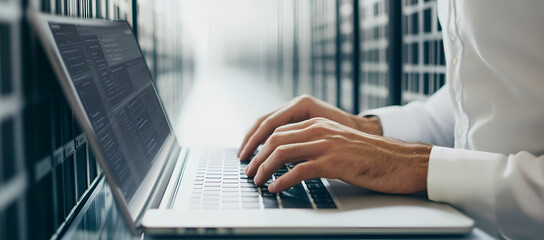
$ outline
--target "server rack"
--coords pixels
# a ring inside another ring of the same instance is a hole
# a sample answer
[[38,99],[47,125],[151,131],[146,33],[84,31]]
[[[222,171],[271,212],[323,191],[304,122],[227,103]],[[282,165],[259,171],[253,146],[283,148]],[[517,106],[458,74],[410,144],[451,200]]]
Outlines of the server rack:
[[283,89],[287,96],[294,97],[297,93],[295,87],[297,84],[296,82],[295,67],[297,63],[295,47],[295,6],[296,0],[279,0],[279,15],[278,22],[279,26],[278,30],[279,42],[280,46],[278,55],[281,62],[279,65],[280,87]]
[[[95,18],[127,20],[140,40],[147,62],[150,66],[166,110],[175,122],[184,94],[190,85],[192,74],[192,52],[183,50],[190,47],[178,36],[181,26],[175,12],[177,1],[94,0],[10,0],[0,2],[0,198],[0,239],[45,239],[62,237],[82,207],[99,187],[105,188],[101,171],[88,145],[86,137],[73,115],[47,57],[37,37],[25,19],[25,11],[30,8],[46,13],[82,18]],[[153,32],[158,18],[156,14],[161,15],[163,28]],[[112,199],[105,198],[97,201],[109,201],[106,206],[112,206]],[[138,11],[138,4],[146,6]],[[93,226],[100,229],[106,226]]]
[[321,1],[312,1],[312,65],[314,90],[313,95],[324,100],[333,105],[337,105],[337,94],[336,49],[337,41],[336,28],[337,24],[336,13],[336,0],[323,0]]
[[361,63],[359,67],[360,81],[359,98],[359,111],[363,111],[379,107],[395,104],[400,104],[399,98],[400,94],[400,52],[400,30],[400,2],[387,0],[371,0],[369,1],[361,1],[359,6],[360,36],[360,43],[359,47]]
[[1,1],[0,6],[0,154],[0,239],[9,239],[26,238],[26,196],[24,191],[28,185],[26,165],[24,161],[23,134],[23,111],[24,107],[23,94],[21,87],[21,60],[18,54],[21,48],[20,41],[22,18],[22,9],[17,1]]
[[295,2],[296,6],[295,11],[296,28],[295,35],[296,57],[295,76],[297,80],[296,91],[297,95],[306,94],[311,94],[315,91],[313,89],[314,84],[313,83],[314,80],[312,76],[312,38],[311,15],[311,10],[312,4],[311,0],[300,0]]
[[403,59],[402,74],[402,94],[401,103],[404,104],[413,100],[424,99],[436,91],[445,84],[446,72],[446,66],[440,25],[437,16],[436,1],[408,0],[402,0],[402,52]]
[[[445,62],[441,31],[437,16],[436,0],[405,0],[401,1],[381,0],[358,1],[354,0],[328,0],[312,1],[311,6],[307,6],[304,1],[299,1],[293,6],[291,1],[284,0],[280,2],[278,35],[280,40],[279,44],[278,59],[280,78],[285,91],[298,95],[304,93],[310,93],[349,112],[358,113],[369,109],[391,105],[400,105],[415,100],[422,100],[436,91],[445,84]],[[311,72],[308,80],[305,50],[300,50],[308,44],[304,36],[311,36]],[[311,7],[311,33],[302,22],[307,20],[305,9]],[[291,25],[291,18],[296,18],[296,23]]]
[[358,95],[355,94],[354,90],[358,84],[358,71],[356,70],[358,67],[358,51],[355,51],[358,40],[358,31],[356,31],[358,23],[357,9],[358,1],[354,0],[338,0],[337,15],[338,20],[337,33],[338,40],[337,45],[337,61],[336,66],[337,70],[338,92],[338,106],[344,110],[350,112],[356,112],[358,103]]

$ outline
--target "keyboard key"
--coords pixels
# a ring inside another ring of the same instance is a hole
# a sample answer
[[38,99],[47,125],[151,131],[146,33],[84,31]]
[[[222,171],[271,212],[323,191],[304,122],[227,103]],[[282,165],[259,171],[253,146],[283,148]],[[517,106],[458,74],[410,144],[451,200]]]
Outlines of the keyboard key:
[[258,195],[258,193],[256,192],[241,192],[241,196],[244,197],[257,197]]
[[220,191],[219,193],[219,189],[209,190],[207,189],[206,188],[202,194],[205,196],[217,196],[218,198]]
[[254,185],[254,183],[253,179],[245,178],[247,179],[243,179],[240,181],[246,181],[244,182],[250,183]]
[[313,183],[309,183],[311,184],[307,184],[307,188],[310,189],[317,189],[324,188],[324,185],[323,184]]
[[240,190],[237,188],[223,188],[222,191],[225,192],[237,192]]
[[206,180],[211,179],[221,179],[221,176],[213,175],[209,176],[206,176],[205,178]]
[[239,192],[235,191],[222,191],[222,193],[221,193],[223,197],[234,197],[238,198],[239,194]]
[[310,196],[314,199],[329,198],[331,198],[328,192],[322,192],[320,193],[311,193]]
[[268,209],[275,208],[279,208],[278,200],[277,200],[276,196],[272,196],[274,197],[263,197],[263,203],[264,207]]
[[219,209],[219,204],[215,205],[204,205],[203,204],[202,209]]
[[267,191],[263,191],[262,193],[261,191],[261,195],[264,197],[275,197],[275,194],[273,193],[271,193]]
[[220,202],[222,202],[222,204],[234,204],[238,205],[238,201],[239,203],[238,199],[224,199]]
[[333,201],[332,197],[328,196],[322,196],[318,197],[312,197],[315,203],[316,202],[333,202]]
[[237,180],[223,180],[222,183],[225,184],[237,184],[240,182]]
[[337,208],[335,204],[333,203],[335,202],[331,202],[329,203],[316,203],[316,207],[322,209],[332,209]]
[[302,185],[300,184],[297,185],[286,190],[281,192],[279,195],[281,200],[282,200],[282,204],[284,208],[312,208],[312,206],[306,193]]
[[247,195],[242,195],[241,198],[243,202],[258,202],[259,200],[258,194],[249,194]]
[[319,178],[313,178],[315,179],[310,179],[303,181],[307,184],[314,183],[322,183],[321,179]]
[[242,192],[256,192],[258,191],[257,188],[250,188],[244,187],[240,189]]
[[317,189],[309,189],[309,191],[308,189],[309,193],[314,194],[327,194],[328,196],[328,190],[327,192],[326,188],[319,188]]
[[219,204],[219,198],[205,198],[201,200],[204,205],[210,205]]
[[193,194],[199,193],[203,192],[202,191],[201,187],[200,189],[198,188],[196,189],[194,189],[192,190]]

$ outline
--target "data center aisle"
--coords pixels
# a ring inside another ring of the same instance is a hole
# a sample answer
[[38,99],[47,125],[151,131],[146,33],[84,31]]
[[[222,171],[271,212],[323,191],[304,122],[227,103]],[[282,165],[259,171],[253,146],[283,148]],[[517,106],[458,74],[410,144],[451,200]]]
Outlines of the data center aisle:
[[220,70],[204,73],[196,77],[193,88],[185,101],[179,122],[173,124],[179,141],[183,146],[205,148],[238,147],[247,131],[260,116],[277,108],[289,101],[288,93],[282,93],[273,83],[269,84],[258,75],[235,69],[224,68]]

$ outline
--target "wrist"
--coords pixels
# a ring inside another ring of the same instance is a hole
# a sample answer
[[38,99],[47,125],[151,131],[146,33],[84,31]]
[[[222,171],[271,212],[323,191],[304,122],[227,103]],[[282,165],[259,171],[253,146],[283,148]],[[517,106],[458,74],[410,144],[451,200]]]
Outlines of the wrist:
[[408,170],[409,169],[412,181],[413,192],[427,191],[427,180],[429,161],[432,145],[416,143],[417,144],[410,145],[407,153],[409,168],[405,168]]
[[378,117],[376,116],[355,116],[355,121],[357,121],[358,130],[359,130],[366,133],[374,135],[383,136],[383,133],[380,121]]

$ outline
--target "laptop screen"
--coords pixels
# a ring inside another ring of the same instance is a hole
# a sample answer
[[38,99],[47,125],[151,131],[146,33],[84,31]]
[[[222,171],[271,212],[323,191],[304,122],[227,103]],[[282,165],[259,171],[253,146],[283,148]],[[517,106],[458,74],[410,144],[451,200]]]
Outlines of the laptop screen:
[[143,57],[131,30],[126,22],[122,22],[100,26],[48,22],[65,66],[69,73],[74,86],[97,138],[98,144],[101,149],[106,163],[111,173],[126,201],[130,201],[150,169],[161,147],[170,133],[170,129],[152,83],[150,74],[145,64]]

